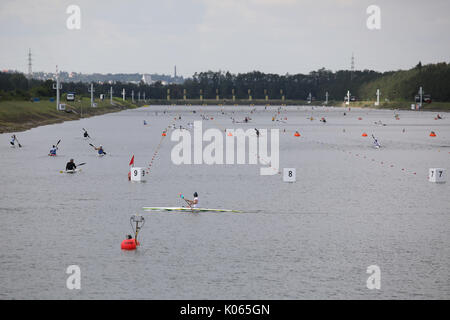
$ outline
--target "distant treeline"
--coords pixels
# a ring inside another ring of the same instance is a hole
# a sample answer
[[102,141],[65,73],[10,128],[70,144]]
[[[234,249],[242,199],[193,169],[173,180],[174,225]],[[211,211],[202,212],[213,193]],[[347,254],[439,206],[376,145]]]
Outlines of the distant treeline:
[[[204,99],[216,99],[217,94],[221,100],[232,99],[233,91],[236,99],[248,99],[249,94],[255,99],[265,99],[266,93],[270,99],[279,99],[283,96],[290,100],[306,100],[310,92],[314,100],[325,100],[325,95],[327,91],[331,100],[342,101],[348,90],[359,100],[374,100],[377,88],[381,90],[381,99],[413,101],[421,85],[426,94],[431,94],[433,101],[450,102],[450,64],[444,63],[424,65],[420,63],[415,67],[406,71],[394,71],[381,73],[369,70],[351,72],[346,70],[334,72],[323,68],[305,75],[301,74],[289,75],[266,74],[257,71],[235,75],[228,72],[207,72],[195,73],[191,79],[185,80],[183,84],[162,85],[160,81],[151,85],[127,83],[103,84],[94,84],[95,96],[104,93],[108,98],[111,85],[113,89],[113,96],[122,97],[122,90],[125,89],[127,99],[131,99],[131,92],[133,91],[136,100],[140,91],[140,98],[153,99],[166,99],[170,89],[170,99],[182,99],[186,91],[186,99],[199,99],[200,91]],[[0,100],[39,97],[54,97],[53,81],[29,80],[22,74],[0,73]],[[89,84],[68,82],[63,84],[62,93],[73,92],[79,95],[89,96]]]
[[[97,73],[89,74],[78,73],[74,72],[70,73],[64,71],[60,71],[59,76],[60,80],[64,82],[83,82],[87,83],[94,82],[128,82],[139,83],[142,78],[142,74],[136,73],[130,73],[128,74],[122,73],[110,74],[112,73],[104,74]],[[158,74],[149,74],[152,81],[163,81],[169,83],[174,83],[181,84],[184,80],[182,76],[177,76],[176,78],[170,75]],[[49,78],[49,75],[53,76],[53,74],[46,73],[42,72],[33,72],[33,78],[45,80]]]

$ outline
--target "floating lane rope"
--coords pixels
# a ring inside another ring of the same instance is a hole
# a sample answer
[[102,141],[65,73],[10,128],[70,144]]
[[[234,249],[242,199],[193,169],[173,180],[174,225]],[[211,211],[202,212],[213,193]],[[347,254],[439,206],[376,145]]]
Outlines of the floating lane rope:
[[[320,141],[316,141],[310,140],[310,141],[318,144],[332,146],[330,147],[343,152],[346,154],[351,155],[360,158],[358,159],[362,159],[361,154],[357,153],[353,153],[342,148],[326,143]],[[399,170],[404,173],[415,175],[417,175],[417,172],[403,168],[399,166],[397,166],[397,167],[402,169]],[[395,165],[396,164],[389,164],[384,161],[381,161],[378,163],[382,166],[387,167],[384,165],[388,165],[388,167],[392,168],[396,167]],[[372,162],[373,162],[377,161],[373,158],[370,158]],[[369,159],[365,156],[364,157],[365,159]],[[428,179],[428,174],[426,176]]]
[[146,174],[148,175],[155,159],[161,147],[162,143],[167,135],[168,127],[166,127],[166,128],[163,132],[161,136],[161,137],[160,141],[155,150],[152,156],[152,158],[148,165],[148,166],[146,169]]

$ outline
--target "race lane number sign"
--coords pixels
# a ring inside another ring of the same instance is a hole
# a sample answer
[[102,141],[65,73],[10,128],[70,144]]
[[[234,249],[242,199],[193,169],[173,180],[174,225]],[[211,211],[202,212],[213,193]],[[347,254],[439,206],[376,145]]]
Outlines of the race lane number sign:
[[283,171],[283,181],[286,182],[295,182],[296,180],[296,169],[294,168],[284,168]]

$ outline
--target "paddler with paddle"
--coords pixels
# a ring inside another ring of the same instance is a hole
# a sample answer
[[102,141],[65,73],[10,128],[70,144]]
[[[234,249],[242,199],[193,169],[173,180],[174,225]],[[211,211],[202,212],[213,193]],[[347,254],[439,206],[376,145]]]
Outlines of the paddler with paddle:
[[53,146],[50,150],[49,152],[49,156],[56,156],[56,152],[58,148],[54,145]]
[[180,194],[180,197],[185,200],[190,208],[198,208],[198,202],[199,204],[198,197],[198,193],[196,192],[195,191],[193,195],[195,199],[191,200],[184,198],[184,195]]
[[15,134],[14,134],[10,137],[12,138],[10,142],[11,145],[15,147],[15,142],[17,141],[19,148],[22,147],[17,138]]
[[[70,161],[66,164],[66,168],[65,172],[68,173],[74,173],[76,172],[77,166],[74,162],[74,159],[70,159]],[[87,164],[84,162],[79,164],[77,165],[79,166],[81,166]],[[64,171],[60,171],[60,173],[64,173]]]
[[101,144],[99,147],[95,147],[93,144],[89,143],[90,147],[91,146],[96,150],[97,150],[99,155],[106,155],[106,151],[105,153]]
[[97,150],[99,155],[101,155],[106,154],[103,149],[102,145],[101,145],[97,148],[94,149]]
[[56,152],[58,150],[58,146],[61,140],[59,140],[56,145],[53,145],[52,148],[49,153],[49,156],[55,156],[57,155]]
[[70,160],[66,165],[66,171],[72,171],[76,169],[76,166],[74,162],[74,159],[70,159]]
[[84,135],[83,133],[84,138],[91,138],[86,130],[87,129],[82,128],[84,131]]

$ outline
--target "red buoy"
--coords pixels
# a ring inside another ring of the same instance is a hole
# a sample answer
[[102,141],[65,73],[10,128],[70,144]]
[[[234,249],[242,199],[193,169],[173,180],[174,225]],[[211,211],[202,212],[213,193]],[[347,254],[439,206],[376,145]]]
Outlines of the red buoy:
[[121,245],[121,249],[126,250],[135,250],[137,246],[138,244],[139,246],[139,242],[136,243],[135,239],[126,239],[122,241]]

